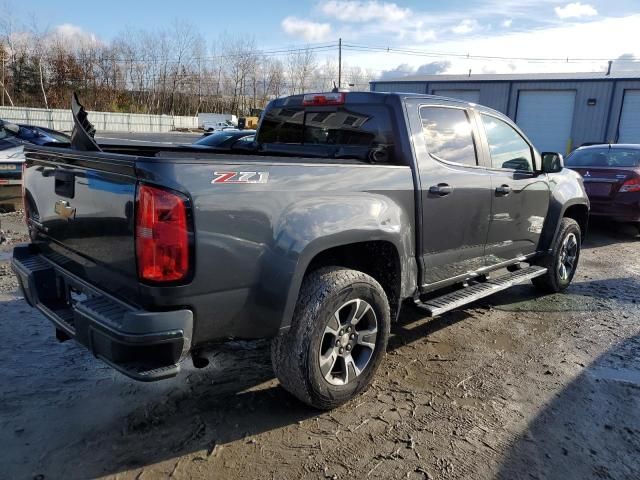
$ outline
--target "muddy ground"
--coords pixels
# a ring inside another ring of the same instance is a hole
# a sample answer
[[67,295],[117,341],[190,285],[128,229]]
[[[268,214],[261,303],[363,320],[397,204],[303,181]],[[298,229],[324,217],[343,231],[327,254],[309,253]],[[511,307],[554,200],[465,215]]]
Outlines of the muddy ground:
[[1,226],[10,241],[0,246],[0,372],[0,461],[2,478],[70,479],[96,477],[149,479],[160,478],[361,479],[392,478],[425,479],[499,478],[512,479],[640,479],[640,240],[629,230],[601,224],[591,230],[574,283],[565,294],[540,297],[530,285],[521,286],[431,321],[415,308],[406,309],[393,333],[387,356],[370,391],[346,405],[326,414],[309,409],[287,395],[272,377],[267,343],[233,343],[211,355],[211,366],[199,371],[188,364],[180,377],[155,384],[136,383],[110,370],[73,342],[57,343],[52,326],[22,300],[8,265],[11,244],[26,238],[19,215],[0,215]]
[[14,185],[8,186],[3,184],[0,188],[0,213],[10,212],[14,212],[16,209],[20,209],[22,205],[21,194],[21,185]]

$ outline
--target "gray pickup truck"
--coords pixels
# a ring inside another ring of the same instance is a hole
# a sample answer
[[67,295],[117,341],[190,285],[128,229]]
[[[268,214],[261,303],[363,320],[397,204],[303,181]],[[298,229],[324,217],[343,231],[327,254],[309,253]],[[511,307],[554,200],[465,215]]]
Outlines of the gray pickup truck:
[[384,356],[391,327],[406,300],[422,307],[427,315],[437,315],[530,279],[541,291],[559,292],[568,286],[575,273],[588,220],[589,204],[579,175],[563,167],[562,157],[554,153],[539,154],[521,131],[505,115],[478,105],[426,95],[335,92],[274,99],[264,112],[255,141],[237,150],[218,152],[199,149],[96,144],[87,114],[74,96],[72,106],[75,123],[71,147],[26,146],[24,203],[32,243],[15,248],[12,264],[27,301],[53,322],[59,340],[74,338],[115,369],[137,380],[150,381],[177,375],[181,362],[190,354],[196,367],[206,364],[204,352],[229,339],[272,338],[272,365],[283,387],[304,402],[318,408],[333,408],[367,388]]

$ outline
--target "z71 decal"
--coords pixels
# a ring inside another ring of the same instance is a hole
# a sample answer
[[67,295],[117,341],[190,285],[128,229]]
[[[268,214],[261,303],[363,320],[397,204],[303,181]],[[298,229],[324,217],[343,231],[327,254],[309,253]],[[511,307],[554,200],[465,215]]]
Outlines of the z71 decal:
[[232,184],[252,184],[267,183],[269,174],[268,172],[214,172],[214,179],[210,182],[213,184],[223,183]]

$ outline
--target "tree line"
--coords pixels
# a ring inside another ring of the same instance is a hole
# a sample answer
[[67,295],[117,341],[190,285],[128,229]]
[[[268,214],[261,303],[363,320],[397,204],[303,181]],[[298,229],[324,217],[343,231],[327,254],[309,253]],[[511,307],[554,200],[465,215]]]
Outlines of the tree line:
[[[330,45],[272,50],[261,50],[251,36],[239,34],[223,35],[210,48],[200,33],[190,24],[178,20],[169,27],[158,30],[130,29],[124,31],[109,42],[103,42],[90,35],[58,30],[48,31],[17,24],[10,16],[0,19],[0,49],[2,101],[4,105],[49,108],[68,108],[72,92],[77,91],[85,107],[90,110],[192,116],[202,112],[222,112],[246,115],[265,106],[270,99],[285,95],[330,90],[338,79],[335,48]],[[368,82],[373,76],[371,71],[343,65],[343,86],[351,84],[352,88],[368,89]]]

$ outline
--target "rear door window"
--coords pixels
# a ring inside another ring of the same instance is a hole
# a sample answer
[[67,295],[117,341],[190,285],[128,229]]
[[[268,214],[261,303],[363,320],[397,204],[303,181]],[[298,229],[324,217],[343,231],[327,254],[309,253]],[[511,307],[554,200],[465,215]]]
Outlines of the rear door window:
[[420,113],[423,130],[429,153],[437,159],[464,165],[477,166],[477,159],[471,124],[467,112],[463,109],[444,107],[420,107]]

